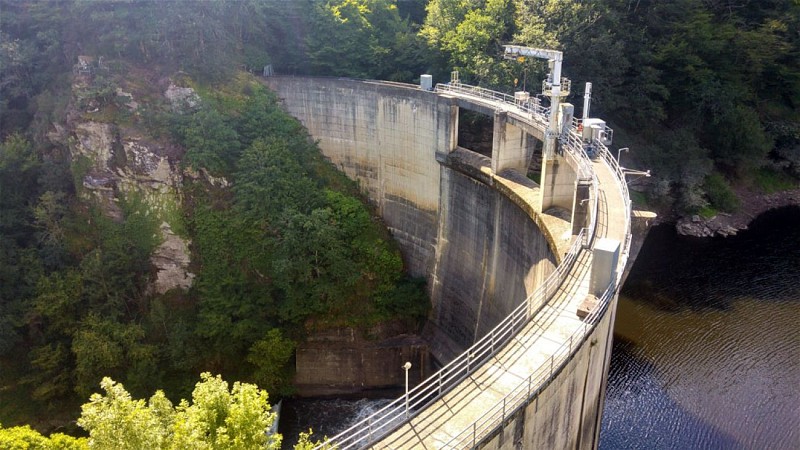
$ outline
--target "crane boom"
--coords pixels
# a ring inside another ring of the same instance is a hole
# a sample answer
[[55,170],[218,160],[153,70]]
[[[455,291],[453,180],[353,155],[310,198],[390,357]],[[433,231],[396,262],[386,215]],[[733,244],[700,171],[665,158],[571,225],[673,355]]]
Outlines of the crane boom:
[[557,61],[563,61],[563,53],[559,51],[514,45],[504,45],[505,54],[511,57],[518,56],[524,56]]
[[563,55],[560,51],[522,46],[516,45],[504,45],[504,57],[509,58],[520,56],[534,57],[540,59],[545,59],[549,61],[551,70],[546,83],[550,90],[550,106],[549,123],[545,135],[543,153],[544,159],[552,159],[555,154],[556,141],[558,134],[558,120],[557,118],[561,93],[561,64],[563,60]]

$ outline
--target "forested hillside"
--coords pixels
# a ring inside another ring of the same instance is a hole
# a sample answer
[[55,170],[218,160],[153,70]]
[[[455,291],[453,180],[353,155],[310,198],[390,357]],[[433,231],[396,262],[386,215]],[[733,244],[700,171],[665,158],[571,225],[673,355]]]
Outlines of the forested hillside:
[[[270,54],[264,49],[252,50],[251,41],[279,41],[266,24],[275,19],[258,3],[208,3],[172,2],[165,12],[161,2],[5,2],[3,6],[3,142],[0,146],[0,275],[0,423],[7,426],[28,422],[43,430],[67,426],[72,432],[79,409],[106,375],[123,384],[134,397],[145,397],[161,387],[174,402],[190,395],[199,373],[209,371],[231,379],[257,383],[275,397],[291,394],[294,347],[317,329],[348,327],[365,332],[381,322],[400,322],[413,332],[428,312],[423,282],[406,277],[397,245],[361,196],[357,186],[325,161],[303,127],[280,109],[276,98],[247,71],[252,56],[262,68]],[[261,32],[245,23],[261,11]],[[252,7],[232,19],[232,9]],[[163,279],[164,272],[177,272],[177,279]]]
[[[584,81],[593,82],[593,114],[608,119],[615,130],[615,147],[631,147],[623,165],[653,170],[637,201],[684,215],[736,210],[738,189],[761,191],[797,188],[800,178],[800,5],[797,0],[598,0],[238,0],[202,1],[108,0],[0,0],[0,423],[6,426],[29,422],[42,431],[62,426],[78,417],[78,408],[108,375],[141,398],[162,387],[173,400],[189,396],[200,371],[220,372],[228,379],[254,382],[275,396],[291,393],[291,360],[295,345],[314,327],[341,326],[367,327],[383,320],[403,320],[412,325],[427,313],[421,284],[404,276],[399,252],[350,181],[327,164],[298,122],[282,113],[276,98],[256,81],[266,64],[279,74],[339,76],[413,82],[424,72],[445,83],[456,68],[465,82],[507,92],[526,88],[536,95],[547,68],[539,61],[503,61],[502,44],[511,43],[560,49],[565,53],[564,75],[572,79],[571,102],[581,109]],[[157,291],[153,258],[170,238],[190,252],[191,287]],[[130,152],[140,147],[152,149],[151,159],[169,165],[169,184],[137,191],[119,175],[140,162]],[[100,167],[82,152],[93,141],[109,140],[109,167]],[[164,92],[180,92],[177,103]]]

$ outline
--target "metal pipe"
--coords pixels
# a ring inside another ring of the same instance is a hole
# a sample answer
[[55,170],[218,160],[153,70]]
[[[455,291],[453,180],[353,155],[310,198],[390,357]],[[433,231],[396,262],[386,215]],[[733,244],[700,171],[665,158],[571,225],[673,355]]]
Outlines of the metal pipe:
[[412,366],[410,362],[406,362],[402,367],[405,372],[405,415],[407,419],[409,415],[409,391],[408,372]]
[[591,101],[592,83],[590,82],[586,82],[585,87],[584,101],[583,108],[583,118],[584,120],[589,117],[590,105]]
[[621,152],[628,152],[629,150],[628,146],[624,148],[619,148],[617,154],[617,164],[619,167],[620,163]]
[[544,147],[544,157],[551,160],[555,154],[556,141],[558,134],[558,106],[560,102],[561,61],[562,60],[550,60],[553,66],[552,71],[552,83],[551,100],[548,129],[546,131]]

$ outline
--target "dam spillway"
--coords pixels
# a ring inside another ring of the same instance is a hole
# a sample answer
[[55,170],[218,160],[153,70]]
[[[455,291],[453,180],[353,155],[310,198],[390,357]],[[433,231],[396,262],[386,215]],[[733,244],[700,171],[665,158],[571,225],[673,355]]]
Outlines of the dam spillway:
[[[545,130],[542,111],[511,103],[489,91],[444,85],[434,93],[411,85],[340,79],[274,77],[265,81],[318,142],[324,155],[362,186],[400,244],[409,272],[427,277],[433,307],[431,317],[432,352],[447,365],[410,392],[407,405],[401,398],[364,423],[333,440],[341,448],[596,448],[604,381],[607,374],[617,288],[626,261],[630,237],[630,203],[619,168],[602,145],[595,161],[585,156],[576,129],[564,133],[563,151],[547,162],[547,174],[537,183],[527,178],[525,171],[534,155],[526,141],[543,137]],[[495,123],[492,156],[480,155],[458,146],[458,119],[460,107],[490,114]],[[576,313],[591,296],[598,297],[582,319]]]

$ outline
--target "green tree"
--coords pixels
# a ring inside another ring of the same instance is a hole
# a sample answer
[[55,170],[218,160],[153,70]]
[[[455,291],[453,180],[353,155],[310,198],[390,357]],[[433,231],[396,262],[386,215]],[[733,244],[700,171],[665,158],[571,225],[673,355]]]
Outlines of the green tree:
[[180,139],[187,149],[185,160],[195,170],[206,169],[215,175],[226,175],[231,173],[232,167],[240,154],[239,136],[222,115],[214,109],[208,107],[204,107],[189,116],[179,118],[175,129]]
[[325,75],[341,75],[359,78],[374,78],[401,81],[410,81],[417,73],[420,61],[414,59],[414,55],[419,56],[420,43],[415,38],[408,21],[401,19],[395,0],[329,0],[317,4],[311,15],[311,23],[315,31],[308,36],[309,56],[313,73]]
[[155,347],[143,342],[145,335],[142,327],[134,323],[119,323],[90,314],[82,322],[72,341],[72,351],[75,356],[76,364],[75,374],[76,382],[76,391],[82,396],[89,395],[94,388],[95,380],[104,374],[110,374],[116,377],[124,377],[139,386],[146,385],[145,381],[154,379],[155,363]]
[[92,394],[88,402],[82,406],[81,416],[78,420],[78,425],[88,431],[92,447],[103,449],[158,449],[169,448],[168,440],[172,432],[171,428],[174,422],[175,413],[171,404],[161,391],[157,391],[147,404],[144,400],[134,400],[122,385],[105,376],[100,384],[105,394]]
[[268,435],[267,431],[276,418],[269,405],[267,392],[252,384],[234,382],[232,388],[219,376],[203,373],[192,394],[192,401],[183,400],[175,408],[162,391],[157,391],[148,402],[133,399],[123,386],[106,377],[100,383],[105,394],[93,394],[88,403],[84,404],[78,424],[89,432],[89,440],[93,448],[110,449],[181,449],[185,448],[202,449],[280,449],[281,438],[279,434]]
[[509,0],[470,0],[466,1],[444,0],[433,0],[427,5],[428,16],[420,33],[425,37],[430,45],[449,55],[449,65],[463,73],[463,79],[474,84],[485,85],[492,87],[509,86],[513,78],[510,64],[502,60],[503,44],[511,42],[514,30],[514,4]]
[[37,180],[41,165],[29,142],[20,134],[13,134],[6,137],[0,145],[0,354],[10,351],[20,340],[19,330],[23,323],[28,303],[25,299],[33,294],[41,264],[37,256],[31,207],[39,193]]
[[55,433],[47,437],[32,429],[28,425],[8,428],[4,428],[0,423],[0,448],[7,450],[88,450],[89,447],[87,438],[76,438],[60,433]]
[[290,392],[290,368],[288,364],[293,355],[295,348],[295,343],[291,340],[283,337],[280,329],[270,329],[264,338],[255,342],[248,351],[247,361],[256,367],[253,378],[259,386],[278,394],[286,394]]

